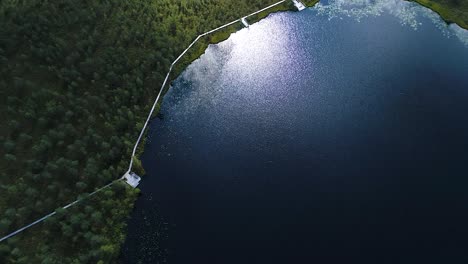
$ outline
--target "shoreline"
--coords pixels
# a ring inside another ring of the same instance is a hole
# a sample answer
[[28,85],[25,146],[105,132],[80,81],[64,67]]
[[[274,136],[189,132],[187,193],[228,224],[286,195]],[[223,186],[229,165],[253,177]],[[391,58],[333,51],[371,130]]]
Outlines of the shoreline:
[[446,12],[449,12],[450,8],[445,7],[440,5],[440,4],[433,3],[427,0],[406,0],[408,1],[416,3],[422,6],[430,9],[439,15],[443,21],[449,25],[452,24],[456,24],[462,28],[468,30],[468,21],[465,21],[460,18],[456,18],[452,17],[452,16]]
[[[151,121],[158,116],[163,98],[168,91],[173,81],[178,78],[181,73],[194,61],[201,57],[205,52],[209,45],[216,44],[228,39],[233,34],[244,28],[244,27],[239,20],[238,22],[203,37],[190,48],[185,55],[181,57],[179,61],[176,60],[174,66],[169,69],[169,73],[167,83],[164,83],[160,93],[160,100],[156,99],[154,110],[148,120]],[[246,19],[250,25],[256,23],[272,14],[280,12],[299,12],[294,6],[291,1],[286,1],[277,5],[253,15]],[[141,161],[141,156],[144,152],[144,148],[146,143],[148,130],[146,128],[137,147],[134,158],[132,156],[132,163],[137,174],[142,176],[146,174]],[[308,8],[313,6],[321,0],[302,0],[302,3]]]
[[[145,150],[149,128],[141,133],[144,122],[158,117],[163,97],[177,78],[213,44],[222,42],[244,28],[238,17],[259,10],[247,19],[250,25],[266,18],[272,19],[277,16],[272,14],[286,11],[297,12],[290,0],[236,1],[209,1],[188,6],[182,11],[178,2],[154,2],[128,1],[111,4],[70,2],[64,10],[62,4],[35,0],[26,3],[8,0],[0,6],[4,26],[0,35],[10,36],[1,42],[0,59],[6,66],[1,73],[5,78],[0,84],[9,95],[4,101],[4,116],[12,121],[4,124],[1,139],[7,139],[9,159],[5,159],[5,178],[9,188],[0,203],[5,212],[4,223],[10,230],[25,225],[28,218],[38,218],[52,210],[57,210],[56,204],[66,204],[94,191],[127,170],[130,157],[133,162],[133,170],[141,175],[145,175],[140,159]],[[97,259],[97,253],[107,256],[105,262],[118,255],[126,235],[130,235],[125,226],[138,198],[139,189],[128,188],[125,183],[119,184],[70,210],[67,214],[58,213],[40,227],[32,228],[0,249],[0,260],[24,258],[36,262],[48,255],[54,258],[70,259],[75,258]],[[450,5],[441,6],[449,18],[459,18],[468,25],[466,4],[461,4],[460,10]],[[306,11],[313,13],[319,0],[300,0],[309,7],[316,6]],[[100,212],[109,219],[104,222],[90,218],[93,212]],[[437,3],[444,0],[406,0],[425,6],[419,2]],[[21,181],[17,182],[7,178],[11,174],[19,174]],[[426,7],[436,12],[446,23],[452,23],[433,7]],[[71,219],[93,224],[81,226],[72,223]],[[179,55],[191,43],[195,44],[179,59]],[[41,179],[48,182],[47,192],[40,192],[44,187]],[[93,235],[100,240],[90,240],[82,234]],[[279,4],[268,9],[264,7],[273,2]],[[43,121],[33,117],[38,113],[43,115]],[[54,242],[53,237],[59,237],[64,243]],[[70,174],[65,177],[55,179],[55,175]],[[28,194],[24,197],[16,195],[16,191]],[[78,244],[80,250],[69,253]],[[170,65],[172,70],[164,82]],[[161,94],[159,100],[155,100],[155,94]],[[19,249],[20,253],[12,253],[12,249]],[[35,95],[25,100],[25,95]],[[23,214],[14,213],[19,208]],[[198,42],[191,42],[199,35]],[[177,63],[170,64],[176,58]],[[63,109],[68,110],[65,116]]]
[[[161,100],[157,102],[156,109],[151,116],[150,120],[157,118],[164,95],[167,93],[173,81],[178,78],[181,73],[194,61],[201,57],[205,52],[209,45],[213,44],[217,44],[229,38],[233,34],[244,28],[240,21],[239,22],[228,26],[216,32],[207,35],[200,39],[174,66],[174,70],[170,74],[167,83],[162,87]],[[247,21],[251,25],[265,18],[274,13],[291,11],[292,12],[298,12],[292,4],[292,2],[285,2],[266,10],[265,10],[248,18]],[[409,1],[430,9],[438,14],[445,23],[449,24],[456,24],[462,28],[468,30],[468,24],[466,24],[462,21],[453,21],[443,14],[442,7],[438,5],[436,6],[431,5],[427,0],[404,0]],[[144,175],[145,171],[140,158],[144,151],[144,146],[146,142],[146,138],[147,132],[145,132],[142,138],[142,142],[138,147],[133,162],[135,163],[137,172],[140,175]],[[321,1],[319,0],[301,0],[307,8],[312,7]]]
[[[172,72],[170,72],[167,82],[162,88],[161,96],[160,100],[156,102],[155,110],[150,117],[150,121],[158,117],[158,116],[164,95],[168,92],[172,84],[188,66],[203,55],[208,47],[213,44],[217,44],[228,39],[233,34],[245,28],[240,21],[239,22],[228,26],[216,32],[202,37],[174,66]],[[298,12],[292,5],[292,1],[288,1],[249,17],[247,20],[250,25],[256,23],[272,14],[282,12]],[[468,30],[468,24],[464,24],[461,20],[457,21],[453,21],[443,14],[443,7],[430,5],[426,0],[404,0],[409,1],[430,9],[435,12],[448,24],[456,24],[461,27]],[[147,135],[149,131],[149,126],[143,134],[140,144],[138,145],[134,159],[135,170],[139,175],[144,176],[146,173],[141,161],[141,156],[144,152],[147,139]],[[321,0],[303,0],[304,5],[308,8],[315,6]],[[124,233],[125,237],[127,236],[127,232]],[[122,248],[123,244],[120,245]],[[135,206],[136,199],[134,203]]]
[[[231,34],[235,33],[244,28],[244,26],[240,22],[233,25],[227,27],[219,31],[206,36],[197,43],[197,47],[193,47],[191,52],[187,53],[179,62],[174,68],[174,72],[170,75],[175,75],[175,77],[170,79],[168,83],[170,84],[184,71],[187,66],[204,54],[207,47],[212,44],[217,44],[229,38]],[[300,12],[295,9],[292,3],[288,1],[266,10],[247,18],[247,22],[251,25],[267,17],[272,14],[282,12]],[[321,0],[303,0],[304,5],[308,8],[312,7]]]

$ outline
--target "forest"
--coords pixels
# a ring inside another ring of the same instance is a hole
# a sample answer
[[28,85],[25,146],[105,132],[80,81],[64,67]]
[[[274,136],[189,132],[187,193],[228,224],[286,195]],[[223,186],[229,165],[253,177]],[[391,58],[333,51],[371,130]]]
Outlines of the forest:
[[[239,18],[273,3],[278,0],[125,0],[2,0],[0,4],[0,119],[0,158],[0,237],[57,209],[57,215],[23,233],[0,244],[0,263],[115,263],[125,236],[125,223],[139,192],[120,183],[66,211],[58,208],[122,176],[127,168],[132,148],[149,110],[171,63],[197,35]],[[172,79],[191,61],[201,55],[208,44],[220,41],[241,27],[240,23],[205,38],[178,65]],[[466,22],[467,0],[417,0],[425,4],[429,3],[461,5],[457,18]],[[289,1],[272,11],[293,9]],[[135,172],[145,174],[139,162]],[[264,13],[253,18],[252,22],[268,15]],[[303,1],[310,5],[317,1]]]
[[[122,176],[128,166],[131,150],[170,64],[198,34],[202,33],[276,2],[275,0],[235,1],[201,0],[129,0],[125,1],[96,0],[5,0],[0,3],[0,112],[2,121],[0,125],[0,170],[0,237],[55,210],[58,215],[0,244],[0,263],[113,263],[118,256],[125,237],[125,223],[139,192],[121,183],[65,211],[58,208]],[[186,64],[201,54],[208,43],[222,40],[241,26],[237,25],[206,39],[178,65],[179,73]],[[283,10],[291,8],[289,3],[277,8]],[[136,170],[140,174],[144,173],[140,165]]]

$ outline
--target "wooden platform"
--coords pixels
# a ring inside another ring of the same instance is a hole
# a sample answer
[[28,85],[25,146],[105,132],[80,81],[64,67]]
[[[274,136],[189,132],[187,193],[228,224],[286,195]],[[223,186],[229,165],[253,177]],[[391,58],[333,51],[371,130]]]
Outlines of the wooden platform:
[[248,22],[247,22],[245,17],[244,17],[240,19],[242,20],[241,21],[246,28],[250,27],[249,26]]
[[126,173],[123,177],[126,183],[135,188],[138,186],[141,179],[142,178],[132,172],[128,173]]
[[301,11],[305,9],[306,7],[303,3],[297,0],[293,0],[294,5],[295,5],[299,12],[300,11]]

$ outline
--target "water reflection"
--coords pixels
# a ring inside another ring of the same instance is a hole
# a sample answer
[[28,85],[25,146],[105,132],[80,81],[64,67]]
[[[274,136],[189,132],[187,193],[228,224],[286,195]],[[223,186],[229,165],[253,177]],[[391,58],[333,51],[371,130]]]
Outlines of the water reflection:
[[455,36],[459,38],[467,47],[468,45],[468,31],[462,28],[456,24],[452,24],[450,25],[449,26],[450,30],[455,34]]
[[401,24],[412,28],[416,31],[422,24],[422,18],[428,18],[445,36],[450,37],[455,36],[464,44],[468,46],[468,31],[455,24],[446,24],[439,15],[432,10],[415,3],[401,0],[330,0],[326,3],[319,2],[315,8],[319,14],[328,16],[329,20],[336,18],[341,18],[345,16],[353,18],[359,21],[364,18],[372,16],[379,16],[383,13],[387,13],[398,18]]
[[[229,101],[240,102],[237,104],[229,105],[231,112],[243,112],[247,114],[252,114],[260,109],[274,109],[276,104],[288,97],[288,81],[281,72],[291,68],[299,68],[294,62],[294,57],[300,56],[301,49],[291,49],[287,46],[294,45],[298,40],[297,25],[283,20],[288,18],[278,17],[277,19],[263,20],[248,29],[244,29],[234,34],[227,40],[219,44],[210,46],[210,52],[206,52],[203,56],[203,60],[198,60],[192,63],[179,79],[183,84],[192,87],[185,92],[192,94],[188,97],[184,93],[171,107],[172,116],[176,119],[184,119],[195,111],[217,107],[227,107],[224,102]],[[248,105],[238,109],[237,106],[244,100],[249,100]],[[213,125],[219,120],[205,120],[205,124],[213,121]],[[230,87],[219,87],[229,83]],[[260,76],[258,72],[264,73]]]
[[[301,12],[278,13],[232,35],[228,40],[212,46],[179,77],[165,96],[161,111],[165,118],[152,121],[143,161],[148,174],[141,186],[142,193],[129,224],[127,243],[124,248],[126,263],[145,263],[166,262],[158,255],[167,247],[169,263],[245,263],[247,259],[254,263],[379,263],[381,256],[388,256],[386,263],[459,263],[451,260],[462,255],[465,260],[467,244],[460,244],[468,233],[466,177],[468,110],[468,81],[465,70],[468,66],[468,50],[456,40],[444,38],[427,17],[419,21],[418,32],[402,25],[386,11],[404,14],[392,8],[361,1],[354,5],[342,3],[342,10],[350,9],[347,17],[339,10],[331,11],[335,2],[316,8],[322,13],[344,18],[331,20],[312,9]],[[359,23],[353,17],[364,18],[366,9],[374,10],[376,16]],[[413,9],[419,20],[424,9]],[[445,29],[449,32],[458,32],[453,24]],[[168,235],[167,240],[159,244],[158,238]],[[161,216],[168,225],[157,223]],[[452,232],[445,227],[455,227]]]

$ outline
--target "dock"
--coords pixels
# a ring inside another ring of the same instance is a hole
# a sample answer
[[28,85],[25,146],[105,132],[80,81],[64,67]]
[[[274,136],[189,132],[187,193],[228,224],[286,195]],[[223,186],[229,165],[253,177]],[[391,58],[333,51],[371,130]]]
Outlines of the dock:
[[301,11],[305,9],[306,7],[303,3],[297,0],[292,0],[295,6],[298,10],[299,11]]
[[249,26],[248,22],[247,22],[245,17],[241,18],[241,21],[243,25],[244,25],[247,29]]
[[127,172],[123,177],[126,183],[130,185],[131,187],[136,188],[138,186],[141,179],[141,177],[140,177],[133,172]]

